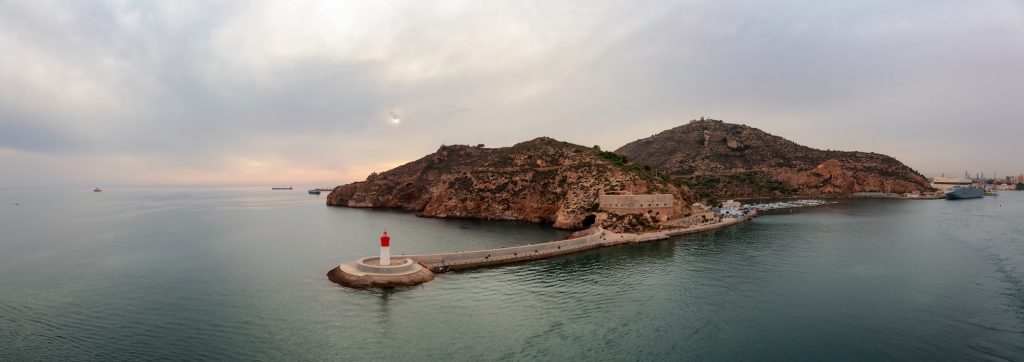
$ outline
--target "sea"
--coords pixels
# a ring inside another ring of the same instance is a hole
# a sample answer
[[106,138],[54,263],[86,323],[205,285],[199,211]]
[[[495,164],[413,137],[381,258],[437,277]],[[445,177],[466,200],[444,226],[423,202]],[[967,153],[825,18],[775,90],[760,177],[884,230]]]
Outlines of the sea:
[[299,361],[536,360],[575,361],[626,360],[821,360],[834,361],[899,360],[1024,360],[1024,192],[1004,192],[998,196],[967,200],[842,200],[825,206],[774,211],[735,227],[647,243],[611,247],[543,260],[438,275],[433,281],[414,288],[353,290],[330,282],[324,274],[341,262],[377,254],[378,236],[387,228],[394,254],[468,250],[548,241],[568,235],[547,225],[512,222],[423,218],[406,211],[327,207],[324,196],[309,195],[303,190],[273,191],[268,187],[179,187],[111,187],[95,194],[90,187],[66,188],[0,189],[0,361],[237,360]]

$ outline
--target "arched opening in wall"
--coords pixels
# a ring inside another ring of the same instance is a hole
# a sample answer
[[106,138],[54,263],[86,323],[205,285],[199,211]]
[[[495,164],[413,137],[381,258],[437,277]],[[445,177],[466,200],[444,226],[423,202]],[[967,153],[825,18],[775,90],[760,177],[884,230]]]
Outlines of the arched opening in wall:
[[583,219],[582,223],[582,227],[584,228],[588,228],[592,226],[596,221],[596,215],[594,214],[590,214]]

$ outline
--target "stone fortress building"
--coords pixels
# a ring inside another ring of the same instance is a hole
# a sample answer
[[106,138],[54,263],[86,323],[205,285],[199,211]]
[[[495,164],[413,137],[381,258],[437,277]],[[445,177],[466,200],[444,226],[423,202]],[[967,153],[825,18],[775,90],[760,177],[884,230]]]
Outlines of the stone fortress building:
[[619,215],[628,214],[643,214],[648,213],[658,217],[663,220],[672,219],[676,214],[676,208],[674,204],[674,197],[670,194],[649,194],[641,195],[625,194],[621,192],[611,192],[599,195],[599,208],[603,211]]

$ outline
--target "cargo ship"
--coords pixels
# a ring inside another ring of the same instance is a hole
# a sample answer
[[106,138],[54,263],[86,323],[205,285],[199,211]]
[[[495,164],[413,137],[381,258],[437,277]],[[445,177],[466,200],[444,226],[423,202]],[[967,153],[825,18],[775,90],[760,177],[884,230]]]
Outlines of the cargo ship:
[[978,187],[956,187],[949,190],[945,193],[946,199],[950,200],[963,199],[978,198],[982,198],[985,194],[984,190]]
[[294,189],[290,186],[286,187],[272,187],[272,190],[292,190]]

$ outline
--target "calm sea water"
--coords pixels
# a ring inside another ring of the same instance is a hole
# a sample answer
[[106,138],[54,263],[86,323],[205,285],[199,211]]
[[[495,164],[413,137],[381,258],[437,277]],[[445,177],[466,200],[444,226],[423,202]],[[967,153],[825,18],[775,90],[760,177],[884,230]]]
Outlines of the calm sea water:
[[380,229],[389,228],[395,252],[413,253],[462,250],[543,241],[564,236],[562,232],[531,224],[418,218],[408,213],[325,207],[323,196],[264,188],[111,188],[100,194],[83,189],[0,190],[0,360],[138,360],[161,359],[330,360],[441,360],[453,355],[460,360],[536,359],[549,360],[1024,360],[1024,193],[1007,192],[995,198],[955,201],[847,201],[825,207],[773,213],[738,227],[663,241],[603,249],[548,260],[441,275],[423,286],[392,290],[351,290],[328,282],[324,273],[341,261],[374,254]]

